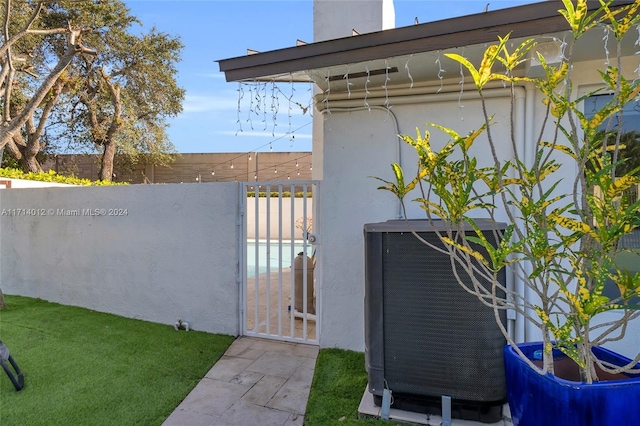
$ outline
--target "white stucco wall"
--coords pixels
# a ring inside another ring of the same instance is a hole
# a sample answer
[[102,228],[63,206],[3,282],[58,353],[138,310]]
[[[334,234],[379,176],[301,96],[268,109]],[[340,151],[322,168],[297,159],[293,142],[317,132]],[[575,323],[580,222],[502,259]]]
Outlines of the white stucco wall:
[[[417,104],[395,103],[393,97],[388,98],[393,114],[377,109],[370,111],[362,107],[349,111],[329,103],[330,114],[323,114],[323,141],[318,145],[324,161],[320,213],[322,228],[322,259],[318,266],[321,270],[322,324],[320,342],[322,347],[336,347],[364,351],[364,255],[363,224],[398,218],[397,201],[391,193],[375,190],[381,183],[366,176],[378,176],[388,180],[393,180],[390,164],[398,159],[395,134],[414,134],[417,126],[423,133],[427,122],[440,124],[454,129],[461,135],[480,126],[482,113],[477,100],[445,100],[446,96],[430,96],[431,101],[422,99]],[[539,120],[543,117],[545,108],[535,90],[520,90],[522,112],[517,117],[522,139],[530,144],[538,136]],[[488,109],[491,114],[496,113],[492,131],[500,146],[498,154],[503,160],[513,155],[508,131],[510,98],[493,98]],[[592,89],[600,76],[593,70],[603,65],[596,61],[577,65],[574,69],[577,93],[585,87]],[[416,157],[413,148],[401,142],[401,160],[407,179],[414,174]],[[559,192],[571,193],[576,169],[572,163],[560,168],[559,174],[565,178],[558,188]],[[481,163],[491,164],[491,152],[481,138],[476,144],[475,152]],[[437,130],[431,129],[433,146],[437,149],[448,139]],[[638,350],[634,338],[630,337],[626,343],[617,344],[616,351],[629,352],[623,348]],[[417,204],[408,209],[408,218],[423,218],[424,214]],[[539,340],[537,329],[524,326],[526,340]],[[625,62],[625,72],[632,76],[638,61]],[[503,212],[498,219],[506,220]],[[547,139],[552,141],[552,135],[548,133]],[[353,95],[349,102],[355,102]],[[397,119],[397,129],[393,117]]]
[[[236,281],[238,231],[236,226],[238,189],[235,183],[214,184],[140,185],[121,187],[89,187],[0,190],[0,285],[5,293],[41,298],[47,300],[160,323],[173,324],[179,316],[197,330],[234,335],[238,333],[238,285]],[[30,209],[31,215],[17,214],[10,209]],[[82,210],[89,209],[93,215],[102,208],[108,215],[92,216]],[[108,216],[109,212],[121,215]]]
[[[352,111],[342,111],[338,108],[331,108],[331,114],[325,115],[324,138],[324,178],[321,186],[322,254],[322,324],[320,342],[322,347],[337,347],[360,351],[364,350],[364,249],[363,224],[400,218],[398,200],[389,192],[376,190],[383,183],[369,176],[377,176],[387,180],[394,180],[390,165],[400,159],[408,180],[415,174],[417,157],[413,149],[405,143],[398,141],[397,134],[415,135],[416,125],[424,132],[426,122],[432,122],[455,128],[462,134],[480,125],[480,117],[471,113],[478,110],[479,102],[470,100],[464,102],[464,120],[462,120],[460,102],[449,100],[427,104],[423,103],[393,106],[392,113],[381,108],[373,109],[362,108]],[[490,104],[502,112],[496,119],[507,119],[509,98],[493,99]],[[408,203],[407,218],[425,218],[424,213],[418,206]],[[448,139],[432,128],[434,148],[439,149]],[[476,152],[484,162],[489,163],[491,153],[479,146]],[[496,130],[496,137],[504,138],[505,133]],[[501,154],[508,157],[510,150],[505,150]]]

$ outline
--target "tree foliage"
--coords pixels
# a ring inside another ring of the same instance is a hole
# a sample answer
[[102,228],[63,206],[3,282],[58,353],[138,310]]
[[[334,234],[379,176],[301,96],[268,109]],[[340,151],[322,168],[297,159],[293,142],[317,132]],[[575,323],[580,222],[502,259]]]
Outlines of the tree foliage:
[[[168,162],[175,151],[166,134],[167,119],[181,112],[185,92],[176,84],[177,64],[182,47],[178,38],[158,31],[154,28],[146,32],[121,0],[86,1],[36,2],[41,6],[34,23],[50,31],[57,28],[81,28],[86,51],[73,55],[63,70],[47,88],[47,93],[30,114],[33,125],[21,127],[20,135],[27,136],[7,146],[9,151],[20,160],[25,170],[32,171],[41,170],[34,156],[45,149],[60,151],[85,152],[98,152],[102,154],[100,180],[112,180],[115,153],[129,154],[134,162],[143,158],[159,165]],[[16,111],[22,109],[34,88],[42,84],[42,76],[51,64],[64,58],[68,50],[62,33],[25,35],[19,55],[29,52],[31,74],[23,71],[13,83],[21,97],[10,103]],[[15,5],[8,16],[18,22],[33,5],[25,2]]]

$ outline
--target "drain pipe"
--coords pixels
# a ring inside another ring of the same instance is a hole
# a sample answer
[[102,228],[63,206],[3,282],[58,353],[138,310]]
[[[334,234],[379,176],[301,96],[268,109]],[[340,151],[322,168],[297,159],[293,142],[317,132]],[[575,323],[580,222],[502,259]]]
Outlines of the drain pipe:
[[[528,83],[525,85],[526,95],[526,115],[525,119],[526,129],[524,147],[524,156],[523,161],[526,166],[530,166],[534,164],[536,153],[535,116],[535,100],[537,92],[534,83]],[[520,342],[533,340],[537,340],[539,336],[535,336],[530,329],[534,325],[523,317],[521,320],[522,333]],[[533,295],[531,289],[522,282],[521,283],[522,293],[524,296],[525,301],[529,301]],[[529,275],[532,271],[532,265],[526,261],[524,264],[524,272]],[[531,309],[525,308],[528,313],[531,314]]]
[[[535,153],[531,142],[532,138],[533,118],[534,95],[531,91],[532,85],[516,88],[515,98],[516,106],[515,133],[517,153],[522,159],[526,166]],[[514,311],[515,317],[513,334],[512,332],[511,336],[516,343],[524,342],[526,337],[525,332],[525,316]],[[515,292],[518,295],[522,295],[526,301],[529,296],[525,285],[523,281],[517,277],[516,271],[512,271],[510,275],[513,282],[510,290]],[[512,213],[515,218],[515,208],[512,208]],[[526,272],[527,263],[523,264]],[[522,223],[520,219],[515,219],[519,222]]]

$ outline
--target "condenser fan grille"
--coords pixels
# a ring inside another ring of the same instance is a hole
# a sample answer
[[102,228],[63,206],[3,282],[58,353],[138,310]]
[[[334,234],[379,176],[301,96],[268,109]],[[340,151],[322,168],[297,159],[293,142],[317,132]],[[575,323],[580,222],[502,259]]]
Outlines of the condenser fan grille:
[[[391,388],[398,392],[427,394],[435,396],[448,395],[454,398],[483,402],[501,400],[504,396],[504,385],[494,378],[504,375],[502,353],[504,338],[495,323],[493,310],[480,303],[475,296],[468,293],[456,282],[448,255],[430,249],[411,234],[388,233],[383,235],[383,245],[386,253],[383,257],[384,339],[385,378]],[[422,233],[421,237],[434,244],[441,246],[436,233]],[[459,276],[472,288],[471,279],[458,267]]]

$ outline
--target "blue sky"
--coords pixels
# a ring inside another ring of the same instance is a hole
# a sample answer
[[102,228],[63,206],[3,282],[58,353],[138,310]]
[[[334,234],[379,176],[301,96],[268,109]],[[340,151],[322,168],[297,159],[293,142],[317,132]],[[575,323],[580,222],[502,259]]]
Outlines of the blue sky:
[[[272,104],[271,85],[261,87],[258,91],[252,86],[226,82],[215,61],[245,55],[248,48],[260,51],[267,51],[294,46],[297,39],[313,42],[313,0],[248,1],[240,0],[124,0],[132,13],[139,18],[147,29],[154,26],[160,31],[179,36],[184,46],[182,60],[178,65],[178,83],[187,90],[183,113],[170,122],[169,136],[178,151],[184,153],[213,152],[286,151],[311,151],[311,116],[286,99],[292,95],[295,101],[306,106],[310,100],[311,85],[279,85],[278,104]],[[447,1],[425,0],[395,0],[396,27],[413,25],[416,17],[422,23],[484,11],[488,0],[451,0]],[[491,0],[488,8],[492,10],[535,2],[532,0]]]

